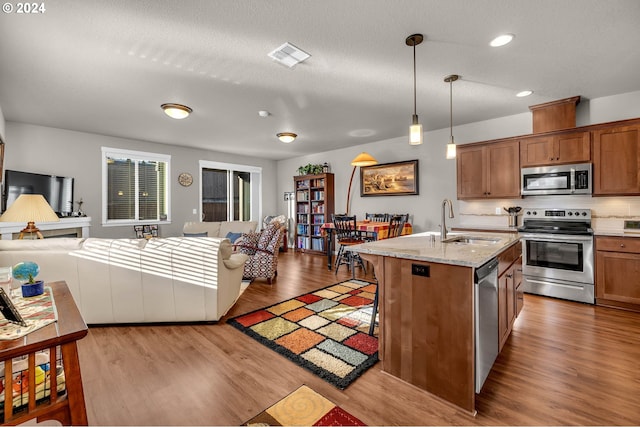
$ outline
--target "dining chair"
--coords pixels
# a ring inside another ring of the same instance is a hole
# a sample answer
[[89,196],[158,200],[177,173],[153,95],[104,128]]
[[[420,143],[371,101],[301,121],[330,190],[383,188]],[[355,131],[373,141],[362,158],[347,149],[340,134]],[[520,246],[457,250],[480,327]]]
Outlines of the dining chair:
[[[366,243],[360,232],[356,228],[356,216],[338,215],[333,216],[334,229],[338,244],[340,245],[336,259],[336,266],[335,273],[337,274],[339,266],[346,263],[348,270],[354,270],[356,261],[361,266],[366,276],[366,268],[362,259],[357,253],[345,250],[345,247],[363,243]],[[355,277],[355,271],[351,272]]]
[[[406,215],[402,214],[400,215],[393,215],[390,219],[389,223],[389,228],[387,238],[389,239],[397,237],[401,235],[403,229],[406,222]],[[376,317],[378,312],[379,290],[379,286],[376,282],[376,290],[374,296],[374,300],[372,308],[372,312],[369,329],[369,335],[373,335],[374,329],[375,329]]]
[[389,215],[385,213],[366,213],[365,218],[366,219],[373,222],[388,222],[389,218]]
[[408,213],[404,214],[389,214],[388,219],[389,222],[391,218],[395,216],[400,216],[402,217],[404,222],[406,223],[409,222],[409,214]]

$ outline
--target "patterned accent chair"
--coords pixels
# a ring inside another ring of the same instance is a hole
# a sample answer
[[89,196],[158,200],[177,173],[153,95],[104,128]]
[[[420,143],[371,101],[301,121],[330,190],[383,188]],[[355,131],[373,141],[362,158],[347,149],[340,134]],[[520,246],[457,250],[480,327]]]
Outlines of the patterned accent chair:
[[265,278],[270,285],[277,275],[277,266],[279,250],[285,228],[283,225],[276,221],[268,224],[261,232],[244,233],[239,244],[235,245],[239,252],[249,256],[249,260],[245,263],[243,275],[243,279]]

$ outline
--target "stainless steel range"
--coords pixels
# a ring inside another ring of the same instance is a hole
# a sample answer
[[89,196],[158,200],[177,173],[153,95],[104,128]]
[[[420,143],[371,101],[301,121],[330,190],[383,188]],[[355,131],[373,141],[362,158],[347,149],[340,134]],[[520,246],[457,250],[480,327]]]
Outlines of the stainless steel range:
[[587,209],[525,209],[523,216],[523,226],[518,229],[523,243],[523,286],[525,292],[594,304],[594,240],[591,225],[591,211]]

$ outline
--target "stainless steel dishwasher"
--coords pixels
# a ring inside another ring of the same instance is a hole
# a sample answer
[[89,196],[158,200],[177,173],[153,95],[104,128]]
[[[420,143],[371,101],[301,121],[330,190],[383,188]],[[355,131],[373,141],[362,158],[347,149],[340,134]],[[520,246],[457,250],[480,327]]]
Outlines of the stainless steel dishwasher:
[[475,392],[479,394],[498,354],[499,348],[498,325],[498,258],[494,258],[475,270],[474,298],[475,322]]

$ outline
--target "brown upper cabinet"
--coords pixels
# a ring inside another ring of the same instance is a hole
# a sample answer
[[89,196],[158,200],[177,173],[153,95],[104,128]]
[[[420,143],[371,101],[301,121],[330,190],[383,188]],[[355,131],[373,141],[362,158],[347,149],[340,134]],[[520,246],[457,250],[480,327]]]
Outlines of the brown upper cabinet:
[[640,124],[625,126],[610,127],[592,131],[593,137],[593,195],[640,195]]
[[590,133],[586,131],[526,138],[520,141],[520,161],[521,167],[527,167],[574,163],[583,163],[591,161],[591,156]]
[[506,141],[483,144],[462,145],[458,146],[456,159],[457,165],[457,199],[496,198],[520,198],[520,180],[519,147],[518,141]]

